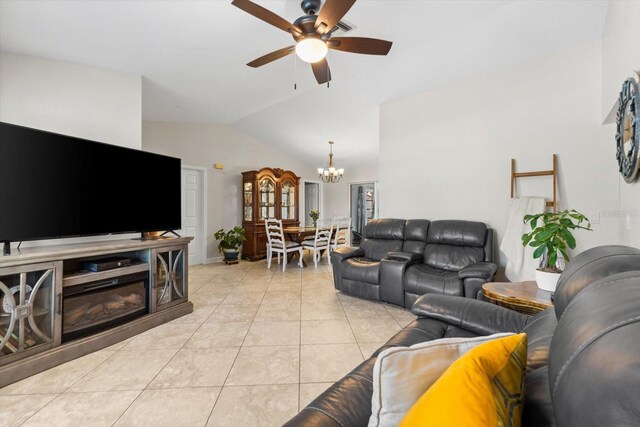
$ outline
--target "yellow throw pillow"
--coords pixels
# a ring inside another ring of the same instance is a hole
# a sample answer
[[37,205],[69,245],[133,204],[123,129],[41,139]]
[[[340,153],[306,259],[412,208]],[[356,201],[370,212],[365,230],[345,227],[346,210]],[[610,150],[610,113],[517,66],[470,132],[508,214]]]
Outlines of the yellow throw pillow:
[[527,340],[526,334],[517,334],[494,340],[477,346],[469,351],[453,363],[442,375],[416,402],[402,420],[400,427],[426,426],[433,427],[520,427],[524,395],[524,374],[526,366]]

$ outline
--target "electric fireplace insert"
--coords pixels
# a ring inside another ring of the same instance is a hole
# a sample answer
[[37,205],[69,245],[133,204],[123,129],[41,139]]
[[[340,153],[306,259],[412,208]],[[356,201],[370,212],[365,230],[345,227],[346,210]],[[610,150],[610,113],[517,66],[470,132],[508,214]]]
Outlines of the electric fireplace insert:
[[63,291],[62,330],[62,341],[64,342],[95,333],[127,322],[148,313],[149,309],[148,295],[149,291],[149,275],[146,271],[74,286],[65,287]]

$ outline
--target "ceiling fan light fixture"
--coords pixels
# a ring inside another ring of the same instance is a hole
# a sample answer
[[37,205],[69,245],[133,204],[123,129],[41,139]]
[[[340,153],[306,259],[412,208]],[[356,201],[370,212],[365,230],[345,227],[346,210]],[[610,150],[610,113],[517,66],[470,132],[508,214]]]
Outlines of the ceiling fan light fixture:
[[328,52],[328,48],[326,42],[316,37],[306,37],[298,42],[295,47],[295,54],[303,61],[309,63],[315,63],[325,58]]

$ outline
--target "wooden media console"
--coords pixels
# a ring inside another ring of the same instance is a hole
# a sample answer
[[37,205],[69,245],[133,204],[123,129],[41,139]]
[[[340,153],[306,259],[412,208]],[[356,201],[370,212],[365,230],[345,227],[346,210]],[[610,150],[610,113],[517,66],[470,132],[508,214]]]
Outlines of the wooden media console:
[[[188,300],[188,247],[191,237],[147,240],[119,240],[52,246],[44,246],[14,250],[11,255],[0,256],[0,387],[4,386],[89,353],[109,346],[166,322],[192,312],[194,307]],[[120,257],[130,259],[130,264],[98,272],[83,270],[83,262],[107,257]]]

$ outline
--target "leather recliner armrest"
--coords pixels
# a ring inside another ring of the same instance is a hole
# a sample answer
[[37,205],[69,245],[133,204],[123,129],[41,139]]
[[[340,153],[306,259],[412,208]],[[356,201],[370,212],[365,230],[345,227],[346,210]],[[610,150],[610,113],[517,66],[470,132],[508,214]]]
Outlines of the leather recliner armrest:
[[518,333],[525,327],[531,317],[490,303],[469,298],[435,294],[425,294],[416,301],[411,309],[412,313],[420,317],[436,319],[481,335],[509,332]]
[[360,257],[364,256],[364,252],[361,248],[349,247],[338,247],[330,253],[332,263],[339,263],[349,258],[356,257]]
[[400,252],[389,252],[385,259],[396,261],[400,261],[409,262],[419,261],[423,259],[423,255],[418,254],[414,253]]
[[386,257],[381,260],[380,265],[379,287],[380,291],[380,298],[384,301],[401,306],[405,306],[405,295],[403,287],[403,279],[406,269],[413,264],[417,263],[423,259],[422,255],[402,252],[389,252]]
[[493,278],[497,270],[496,264],[488,262],[480,262],[478,263],[470,264],[461,269],[458,273],[458,277],[461,279],[474,278],[480,278],[488,280]]

